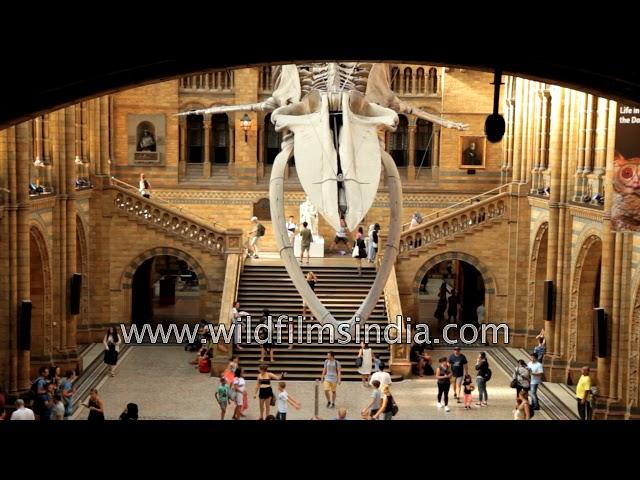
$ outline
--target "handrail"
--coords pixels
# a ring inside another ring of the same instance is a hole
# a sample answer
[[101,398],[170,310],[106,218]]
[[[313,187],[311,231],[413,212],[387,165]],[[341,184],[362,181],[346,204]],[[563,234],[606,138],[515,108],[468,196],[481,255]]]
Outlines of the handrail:
[[[511,192],[514,185],[518,184],[518,182],[510,182],[512,183],[505,184],[480,194],[473,196],[432,213],[425,216],[420,224],[413,228],[418,228],[423,226],[431,220],[446,215],[448,215],[450,210],[457,210],[462,206],[467,204],[470,205],[477,199],[477,201],[481,201],[481,197],[484,197],[488,195],[497,195],[503,193],[508,193],[503,191],[504,190]],[[410,230],[411,221],[402,225],[402,229],[403,233]]]
[[152,198],[147,198],[142,196],[138,188],[112,176],[111,179],[121,188],[130,190],[145,200],[150,200],[167,206],[168,208],[177,210],[188,219],[194,222],[199,222],[211,227],[217,233],[223,233],[227,230],[225,227],[217,222],[206,219],[173,203],[156,196]]

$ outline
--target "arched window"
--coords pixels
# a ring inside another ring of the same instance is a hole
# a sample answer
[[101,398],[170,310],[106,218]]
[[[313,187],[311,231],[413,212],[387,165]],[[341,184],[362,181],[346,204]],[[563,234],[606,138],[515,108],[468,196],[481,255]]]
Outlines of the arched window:
[[272,80],[272,66],[265,66],[261,68],[260,83],[260,91],[270,91],[273,89]]
[[398,67],[393,67],[391,70],[391,88],[394,92],[398,93],[401,82],[400,81],[400,72]]
[[417,69],[416,77],[417,75],[417,94],[424,94],[426,86],[425,75],[424,69],[421,67]]
[[229,164],[229,147],[230,143],[229,134],[229,122],[228,117],[225,113],[212,116],[212,129],[213,138],[211,143],[212,147],[211,158],[214,164]]
[[264,149],[265,147],[264,156],[264,161],[266,165],[272,165],[277,155],[280,151],[280,147],[282,139],[282,135],[275,131],[275,127],[271,121],[271,114],[265,115],[264,124]]
[[422,119],[418,119],[417,121],[415,143],[415,167],[428,168],[432,167],[433,137],[433,125],[432,123]]
[[203,115],[187,115],[187,163],[202,163],[204,160],[204,140]]
[[410,67],[406,67],[404,71],[404,86],[403,84],[405,94],[409,94],[413,93],[413,81],[412,70]]
[[408,119],[403,115],[399,115],[399,124],[396,131],[389,135],[389,152],[398,167],[407,167],[408,147]]
[[439,93],[437,91],[438,78],[437,71],[437,70],[434,66],[429,69],[428,78],[428,93],[433,94]]

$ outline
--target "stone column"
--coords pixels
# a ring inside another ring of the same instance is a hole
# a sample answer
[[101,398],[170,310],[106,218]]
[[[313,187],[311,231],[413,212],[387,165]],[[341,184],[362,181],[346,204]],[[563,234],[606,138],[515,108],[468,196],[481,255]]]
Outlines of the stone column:
[[[61,206],[66,209],[66,224],[60,226],[65,229],[66,243],[62,245],[66,258],[66,264],[64,268],[63,284],[61,286],[61,301],[63,306],[61,320],[66,326],[65,337],[62,342],[68,360],[74,360],[77,356],[77,315],[71,315],[69,310],[70,288],[71,277],[77,270],[76,260],[77,224],[77,215],[76,194],[74,184],[74,160],[70,155],[66,155],[64,159],[66,163],[66,171],[62,181],[65,186],[65,194],[66,200],[61,201]],[[102,169],[105,161],[101,147],[102,133],[104,129],[101,124],[102,112],[100,99],[95,99],[94,101],[97,111],[95,117],[97,130],[95,134],[96,147],[94,160]],[[57,112],[68,125],[72,126],[73,113],[68,108]],[[68,140],[72,145],[72,139]],[[64,138],[66,144],[66,134]]]
[[[17,212],[15,219],[16,229],[12,229],[16,239],[13,257],[15,263],[10,274],[16,276],[15,284],[17,293],[15,307],[15,321],[17,326],[18,318],[18,306],[21,301],[30,299],[30,244],[29,221],[29,167],[33,160],[31,128],[28,122],[23,122],[14,127],[15,137],[15,149],[16,181],[15,190],[17,194],[15,199]],[[17,376],[14,391],[26,391],[30,386],[30,350],[18,350],[16,344],[16,365],[15,369]]]
[[526,80],[520,79],[516,79],[516,98],[513,131],[513,146],[512,169],[513,175],[511,181],[520,181],[520,166],[522,162],[522,129],[524,125],[523,120],[523,114],[524,92],[523,85]]
[[[564,128],[563,122],[564,112],[564,97],[562,87],[553,86],[551,90],[552,102],[550,132],[550,145],[549,160],[551,184],[550,188],[549,211],[548,247],[547,260],[547,279],[557,283],[557,260],[559,249],[559,219],[561,183],[562,151]],[[545,320],[545,329],[548,353],[552,355],[558,354],[558,347],[554,339],[555,330],[560,319],[561,311],[557,308],[560,303],[556,297],[554,317],[552,321]],[[554,285],[556,292],[558,286]]]
[[431,165],[432,177],[432,181],[438,182],[439,178],[439,173],[440,159],[439,155],[440,143],[440,135],[441,127],[438,125],[434,125],[433,128],[432,153]]
[[[611,209],[614,198],[613,182],[614,176],[614,165],[616,113],[615,102],[612,101],[613,107],[608,119],[609,127],[606,140],[605,161],[606,180],[605,185],[605,199],[602,228],[602,239],[601,280],[599,307],[604,308],[608,318],[608,322],[611,327],[611,356],[604,358],[597,357],[598,384],[601,389],[600,393],[604,396],[615,392],[615,382],[617,375],[617,364],[609,362],[613,356],[614,344],[614,330],[616,337],[619,329],[619,317],[620,313],[616,307],[614,297],[619,296],[620,282],[620,264],[616,262],[616,248],[619,241],[616,233],[611,230]],[[605,374],[611,369],[610,374],[611,384],[604,385],[606,381]]]
[[211,166],[212,162],[211,156],[212,134],[211,123],[212,125],[212,118],[211,114],[206,114],[203,116],[204,138],[204,155],[203,172],[202,174],[203,178],[210,178],[212,170]]
[[416,119],[412,119],[409,123],[408,128],[408,156],[407,175],[407,179],[409,183],[415,181],[416,175],[416,169],[415,165],[416,155],[415,149],[416,139],[416,129],[417,131]]
[[186,176],[187,149],[188,146],[187,141],[187,117],[182,115],[179,119],[179,135],[180,143],[178,171],[178,179],[182,178]]
[[599,193],[604,194],[604,181],[606,166],[607,144],[607,138],[609,115],[609,101],[604,98],[598,98],[597,103],[597,115],[595,137],[595,148],[594,169],[591,177],[592,195]]
[[[265,157],[264,159],[265,146],[265,142],[266,128],[264,125],[264,120],[257,128],[258,144],[258,149],[257,156],[258,160],[257,167],[257,179],[260,180],[264,177],[264,165]],[[257,118],[260,119],[260,117]]]

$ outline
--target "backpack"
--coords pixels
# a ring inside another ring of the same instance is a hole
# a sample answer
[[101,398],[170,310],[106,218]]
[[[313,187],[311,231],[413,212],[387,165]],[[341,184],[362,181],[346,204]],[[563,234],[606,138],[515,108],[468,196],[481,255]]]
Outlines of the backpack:
[[399,410],[399,409],[396,402],[395,403],[395,398],[394,400],[392,396],[392,416],[396,416]]
[[265,235],[266,231],[265,227],[260,223],[258,223],[257,228],[257,236],[261,237]]
[[492,375],[492,372],[490,368],[487,368],[486,373],[485,371],[484,378],[485,382],[487,382],[491,379]]

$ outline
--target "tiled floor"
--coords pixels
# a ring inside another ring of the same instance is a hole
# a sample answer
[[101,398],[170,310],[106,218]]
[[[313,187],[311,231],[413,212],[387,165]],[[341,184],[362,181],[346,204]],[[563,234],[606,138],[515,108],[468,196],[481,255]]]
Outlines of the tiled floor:
[[[176,419],[219,420],[219,409],[213,395],[218,384],[217,378],[199,372],[188,362],[195,354],[185,352],[181,346],[161,346],[147,347],[133,347],[123,359],[114,378],[109,378],[99,388],[100,395],[104,402],[107,419],[117,419],[127,402],[136,402],[139,406],[141,419]],[[450,395],[451,412],[447,413],[436,407],[437,387],[433,378],[408,380],[392,385],[392,391],[399,407],[399,414],[393,419],[434,420],[511,420],[514,405],[515,391],[509,387],[509,377],[494,362],[492,366],[493,378],[488,384],[489,407],[474,407],[469,411],[454,402],[452,389]],[[337,407],[347,407],[349,419],[359,419],[361,409],[368,404],[371,390],[364,387],[358,382],[346,382],[338,387]],[[302,409],[297,411],[290,407],[288,416],[291,420],[312,418],[314,411],[314,383],[287,381],[288,393],[302,404]],[[258,415],[258,401],[253,399],[254,380],[247,380],[250,396],[249,407],[245,419],[255,419]],[[325,409],[324,393],[320,391],[319,417],[328,420],[336,415],[335,409]],[[544,411],[538,411],[533,420],[548,418]],[[468,352],[467,356],[471,362],[475,362],[475,352]],[[86,418],[86,410],[76,417]],[[231,409],[227,409],[227,420],[231,415]],[[318,374],[323,366],[319,365]],[[273,370],[278,372],[277,365]]]

